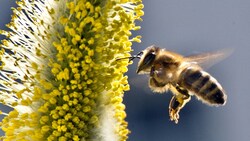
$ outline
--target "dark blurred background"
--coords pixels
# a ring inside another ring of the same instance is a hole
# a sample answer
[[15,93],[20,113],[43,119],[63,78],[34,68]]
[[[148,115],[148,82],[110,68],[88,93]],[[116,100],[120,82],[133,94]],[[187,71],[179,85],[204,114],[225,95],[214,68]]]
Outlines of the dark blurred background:
[[[147,76],[139,75],[135,74],[138,60],[134,60],[134,64],[130,65],[128,73],[131,90],[125,93],[124,102],[126,104],[127,118],[131,132],[128,141],[236,141],[234,140],[246,141],[250,140],[250,103],[249,84],[250,78],[249,74],[250,70],[250,0],[168,0],[143,0],[145,16],[143,16],[143,22],[137,22],[143,29],[133,33],[143,35],[142,42],[133,44],[134,54],[153,44],[180,53],[184,55],[188,55],[217,50],[224,48],[233,48],[234,52],[230,57],[215,65],[207,70],[211,74],[222,84],[228,95],[228,101],[226,105],[222,107],[210,107],[200,102],[194,97],[184,108],[180,114],[179,124],[175,124],[169,120],[168,109],[168,105],[172,95],[170,92],[163,94],[154,94],[148,87]],[[14,0],[2,0],[0,6],[0,28],[3,29],[5,24],[9,22],[11,12],[10,7],[14,6]]]
[[143,28],[134,34],[142,34],[142,43],[138,44],[134,44],[133,48],[135,51],[131,54],[135,54],[140,51],[153,44],[186,55],[218,50],[224,48],[233,48],[234,52],[230,57],[206,70],[220,82],[226,91],[228,96],[228,100],[226,105],[222,107],[211,107],[206,105],[199,101],[194,97],[184,108],[180,114],[179,124],[175,124],[169,120],[168,109],[168,105],[172,95],[170,92],[163,94],[152,93],[148,87],[147,76],[139,76],[135,73],[138,60],[129,66],[129,71],[128,73],[131,90],[125,94],[124,103],[126,104],[127,118],[131,132],[128,141],[234,141],[238,140],[243,141],[250,141],[250,95],[249,91],[250,71],[250,0],[154,0],[143,0],[145,16],[143,16],[143,22],[137,22]]

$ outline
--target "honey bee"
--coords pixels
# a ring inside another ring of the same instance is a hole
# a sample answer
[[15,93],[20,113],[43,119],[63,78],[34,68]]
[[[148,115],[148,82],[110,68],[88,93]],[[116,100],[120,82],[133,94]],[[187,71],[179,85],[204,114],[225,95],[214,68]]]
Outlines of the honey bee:
[[169,112],[170,120],[175,122],[177,125],[179,118],[179,113],[182,108],[191,100],[191,96],[195,95],[198,99],[207,104],[212,106],[216,106],[225,105],[227,98],[225,91],[217,80],[204,70],[201,66],[215,60],[215,62],[224,58],[230,52],[218,51],[219,52],[201,54],[190,56],[185,57],[177,53],[162,49],[153,45],[147,48],[141,52],[134,56],[128,57],[130,61],[136,58],[139,58],[138,67],[136,73],[139,74],[149,74],[149,86],[153,92],[162,93],[166,92],[169,90],[174,94],[170,102],[169,107]]

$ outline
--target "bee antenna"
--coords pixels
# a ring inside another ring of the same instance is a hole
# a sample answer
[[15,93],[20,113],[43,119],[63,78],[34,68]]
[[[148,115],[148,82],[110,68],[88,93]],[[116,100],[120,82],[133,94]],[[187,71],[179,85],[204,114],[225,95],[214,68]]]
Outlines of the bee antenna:
[[144,53],[142,52],[140,52],[136,55],[135,55],[128,57],[120,58],[116,59],[116,61],[119,60],[125,59],[129,59],[129,62],[135,59],[135,58],[139,58],[140,59],[142,54]]

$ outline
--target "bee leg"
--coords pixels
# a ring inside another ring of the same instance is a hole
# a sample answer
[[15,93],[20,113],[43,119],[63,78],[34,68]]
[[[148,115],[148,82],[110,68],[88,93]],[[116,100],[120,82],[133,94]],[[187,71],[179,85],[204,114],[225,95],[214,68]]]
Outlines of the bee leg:
[[169,107],[169,111],[170,119],[171,121],[175,121],[176,125],[178,122],[179,118],[179,114],[180,110],[184,107],[186,103],[190,101],[191,97],[192,96],[179,94],[174,96],[173,96],[170,102]]

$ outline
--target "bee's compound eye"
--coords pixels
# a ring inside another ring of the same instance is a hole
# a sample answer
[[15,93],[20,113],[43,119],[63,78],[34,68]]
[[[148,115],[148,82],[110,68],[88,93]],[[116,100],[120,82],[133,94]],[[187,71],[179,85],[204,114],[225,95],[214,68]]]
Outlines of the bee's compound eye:
[[145,65],[149,65],[154,61],[156,56],[155,53],[156,52],[152,52],[148,54],[147,54],[144,59],[144,63]]
[[155,52],[151,51],[152,52],[147,52],[147,54],[145,54],[145,56],[141,58],[141,61],[140,59],[137,70],[138,75],[141,71],[145,71],[151,68],[153,64],[156,57]]

